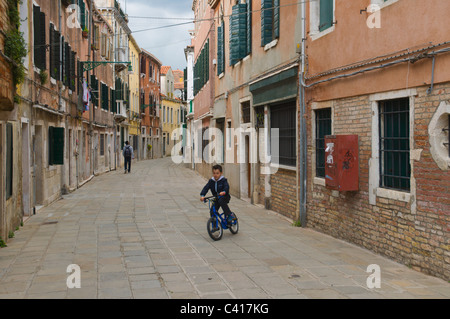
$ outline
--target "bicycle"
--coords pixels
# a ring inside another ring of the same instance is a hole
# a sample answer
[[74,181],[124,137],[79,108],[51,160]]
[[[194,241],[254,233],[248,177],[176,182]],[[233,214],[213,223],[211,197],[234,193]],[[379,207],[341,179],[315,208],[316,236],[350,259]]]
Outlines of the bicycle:
[[207,223],[207,230],[210,237],[215,241],[217,241],[221,239],[223,235],[223,230],[229,229],[232,234],[237,234],[239,230],[239,224],[237,216],[233,213],[233,219],[231,225],[228,225],[227,219],[224,213],[220,214],[216,209],[215,202],[221,197],[212,196],[204,198],[204,202],[209,201],[210,217]]

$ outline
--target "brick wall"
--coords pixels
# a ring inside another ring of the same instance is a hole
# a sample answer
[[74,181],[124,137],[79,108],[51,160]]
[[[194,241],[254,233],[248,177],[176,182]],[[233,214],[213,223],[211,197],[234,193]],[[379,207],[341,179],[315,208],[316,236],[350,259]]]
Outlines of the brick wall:
[[450,83],[436,86],[431,96],[426,94],[427,87],[417,88],[417,95],[414,99],[414,123],[414,144],[410,149],[422,149],[420,160],[414,162],[412,173],[416,180],[416,210],[411,209],[412,197],[410,203],[377,196],[376,205],[369,204],[369,162],[372,150],[372,107],[368,96],[354,97],[333,101],[333,120],[334,134],[355,134],[359,135],[360,151],[360,186],[358,192],[337,192],[315,183],[312,161],[314,160],[315,142],[311,140],[312,134],[312,116],[308,116],[308,188],[307,201],[308,209],[307,218],[308,226],[334,236],[354,243],[407,265],[413,268],[448,280],[450,276],[450,195],[450,171],[441,171],[431,156],[428,138],[428,125],[441,101],[450,100]]
[[446,101],[450,105],[450,82],[445,84],[436,86],[431,95],[426,94],[427,87],[418,88],[418,95],[415,101],[415,148],[423,149],[420,160],[415,162],[414,170],[417,186],[417,213],[415,217],[414,239],[412,243],[412,265],[418,269],[427,270],[433,273],[443,273],[445,278],[450,278],[450,170],[443,171],[439,168],[431,155],[428,134],[428,124],[442,101]]
[[[271,193],[270,204],[270,209],[277,212],[282,214],[290,218],[295,219],[297,214],[297,206],[296,183],[296,172],[290,170],[280,169],[277,173],[270,176]],[[264,185],[264,177],[262,180],[262,185]]]

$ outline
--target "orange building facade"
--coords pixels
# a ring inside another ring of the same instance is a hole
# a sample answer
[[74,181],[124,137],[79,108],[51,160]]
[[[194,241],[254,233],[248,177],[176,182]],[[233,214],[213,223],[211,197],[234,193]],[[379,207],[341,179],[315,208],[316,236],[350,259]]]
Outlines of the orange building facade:
[[[304,84],[307,128],[307,226],[349,241],[408,265],[415,269],[446,279],[450,279],[450,199],[450,164],[449,139],[450,107],[450,28],[439,21],[445,21],[450,9],[450,2],[435,0],[425,2],[417,0],[378,0],[334,1],[313,1],[306,4],[306,40]],[[359,177],[358,191],[344,192],[330,189],[326,167],[334,158],[325,158],[325,151],[331,147],[324,142],[327,135],[358,135],[359,144]]]

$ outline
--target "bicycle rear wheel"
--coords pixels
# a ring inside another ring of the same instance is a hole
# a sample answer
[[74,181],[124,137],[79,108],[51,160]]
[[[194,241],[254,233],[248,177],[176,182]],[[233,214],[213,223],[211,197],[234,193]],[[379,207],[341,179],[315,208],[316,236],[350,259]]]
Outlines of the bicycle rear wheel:
[[210,237],[215,241],[217,241],[221,239],[223,235],[223,229],[221,224],[217,219],[216,217],[212,217],[208,220],[207,225],[207,230]]

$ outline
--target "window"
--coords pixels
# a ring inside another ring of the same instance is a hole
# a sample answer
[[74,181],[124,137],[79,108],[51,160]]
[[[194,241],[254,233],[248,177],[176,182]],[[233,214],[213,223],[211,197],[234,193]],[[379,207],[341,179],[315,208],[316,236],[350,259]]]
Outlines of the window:
[[104,156],[105,154],[105,136],[104,134],[100,134],[100,156]]
[[12,197],[13,187],[13,126],[11,123],[7,123],[6,126],[6,198],[7,200]]
[[248,0],[247,3],[239,3],[232,7],[232,14],[230,18],[230,65],[234,65],[246,56],[251,53],[251,2],[252,1]]
[[94,74],[92,74],[91,77],[91,82],[90,86],[91,88],[92,102],[95,107],[98,107],[99,105],[99,84],[98,80]]
[[276,39],[279,38],[280,32],[280,0],[262,0],[261,3],[261,46],[265,47],[264,46]]
[[70,90],[75,91],[76,87],[75,85],[76,81],[76,53],[72,51],[70,53],[70,68],[69,66],[70,81],[69,86]]
[[108,87],[106,84],[102,83],[101,86],[101,105],[102,109],[106,110],[107,112],[109,109],[109,96]]
[[335,19],[334,14],[335,0],[318,0],[310,2],[310,33],[312,40],[315,40],[330,32],[334,30]]
[[242,123],[250,123],[251,121],[251,110],[250,103],[249,101],[247,102],[242,103]]
[[[222,74],[225,70],[225,24],[223,20],[222,23],[218,28],[218,39],[217,60],[217,75],[218,75]],[[185,88],[184,86],[185,94],[185,100],[187,100],[187,69],[185,69],[185,73],[184,77],[185,81]]]
[[198,93],[209,80],[209,39],[201,51],[198,57],[194,67],[194,95],[197,95]]
[[[117,89],[110,88],[110,99],[111,107],[110,109],[112,113],[117,113]],[[108,107],[109,100],[106,104],[106,107]],[[107,86],[106,89],[106,93],[108,89],[108,87]]]
[[325,136],[332,134],[332,125],[331,108],[326,109],[315,110],[316,121],[315,122],[316,127],[315,131],[316,149],[316,177],[325,178]]
[[54,127],[49,127],[49,165],[64,165],[64,128]]
[[70,74],[71,64],[71,51],[68,43],[64,41],[63,50],[63,84],[67,87],[71,86],[70,85],[70,80],[72,75]]
[[41,70],[46,70],[46,23],[45,14],[40,11],[40,7],[36,6],[33,6],[33,15],[34,37],[34,62],[35,66]]
[[398,99],[379,102],[379,119],[380,171],[380,187],[404,191],[410,191],[410,177],[411,173],[410,160],[410,143],[409,98]]
[[280,165],[295,166],[297,157],[296,154],[296,105],[294,100],[293,102],[289,102],[278,105],[274,105],[270,107],[271,123],[271,129],[278,128],[279,130],[279,158],[276,158],[276,154],[272,154],[274,160],[277,161]]
[[86,8],[86,6],[83,0],[78,0],[78,4],[80,12],[79,13],[79,17],[80,25],[82,30],[90,28],[89,27],[89,14]]
[[55,30],[54,24],[50,24],[50,75],[53,79],[58,80],[60,80],[60,44],[61,36],[59,32]]
[[320,32],[325,30],[329,28],[333,25],[334,15],[334,3],[333,5],[334,0],[320,0],[320,19],[319,30]]

